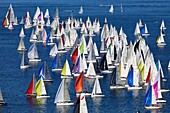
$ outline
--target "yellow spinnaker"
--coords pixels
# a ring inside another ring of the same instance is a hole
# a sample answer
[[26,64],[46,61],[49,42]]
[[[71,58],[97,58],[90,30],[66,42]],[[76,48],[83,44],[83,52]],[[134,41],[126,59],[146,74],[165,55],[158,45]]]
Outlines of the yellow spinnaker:
[[65,66],[63,66],[61,74],[64,75],[66,75],[66,61],[64,65]]
[[36,92],[37,96],[41,96],[42,92],[41,94],[42,90],[42,78],[41,78],[37,81],[36,86]]

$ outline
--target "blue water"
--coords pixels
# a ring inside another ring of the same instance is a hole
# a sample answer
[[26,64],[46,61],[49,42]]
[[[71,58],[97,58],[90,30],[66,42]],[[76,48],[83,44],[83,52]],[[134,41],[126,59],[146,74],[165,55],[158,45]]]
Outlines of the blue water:
[[[10,3],[12,3],[16,15],[20,21],[22,16],[25,16],[27,10],[30,14],[32,18],[38,5],[43,12],[48,8],[50,12],[51,18],[55,13],[55,8],[58,7],[61,20],[73,15],[76,19],[82,17],[84,22],[89,15],[91,21],[94,21],[94,18],[99,18],[102,27],[103,26],[104,18],[107,17],[109,23],[117,27],[118,32],[122,25],[124,31],[128,36],[127,40],[134,42],[135,38],[133,35],[136,23],[141,18],[143,23],[147,24],[150,35],[146,40],[154,56],[155,61],[160,60],[163,68],[164,74],[168,81],[164,83],[164,88],[170,88],[170,73],[167,68],[170,57],[170,50],[169,52],[170,44],[170,32],[169,28],[170,24],[170,0],[114,0],[116,1],[108,0],[61,0],[63,1],[55,0],[42,0],[44,1],[36,0],[32,1],[28,0],[6,0],[4,1],[0,0],[0,21],[2,22],[5,16]],[[37,74],[42,62],[36,64],[31,68],[22,72],[19,68],[21,58],[21,54],[18,53],[17,49],[19,41],[19,36],[20,30],[22,26],[20,25],[14,27],[14,30],[10,31],[1,27],[0,25],[0,85],[3,95],[4,99],[8,104],[8,106],[0,106],[0,111],[4,113],[65,113],[69,113],[73,112],[74,106],[68,107],[56,107],[54,104],[54,99],[59,85],[61,81],[60,77],[60,73],[54,73],[50,72],[52,77],[54,81],[52,84],[47,84],[47,93],[51,96],[49,99],[41,101],[42,100],[37,101],[36,99],[28,99],[25,97],[25,93],[31,80],[33,73]],[[163,104],[163,109],[150,111],[144,108],[144,98],[145,90],[136,91],[118,90],[113,91],[109,89],[109,82],[110,74],[101,79],[100,81],[103,92],[106,97],[99,99],[101,98],[92,99],[89,97],[86,98],[89,113],[136,113],[137,110],[139,110],[143,113],[169,113],[170,103],[170,93],[164,93],[163,96],[167,101],[167,103]],[[165,40],[167,45],[163,48],[158,48],[155,42],[156,38],[159,33],[159,29],[163,18],[167,27]],[[46,60],[49,67],[51,70],[52,62],[52,58],[49,57],[50,46],[44,47],[43,48],[42,44],[37,44],[39,55],[42,60]],[[69,90],[71,98],[75,103],[75,95],[74,84],[75,80],[71,80]],[[31,29],[25,31],[26,36],[24,40],[27,50],[30,46],[29,40],[31,33]],[[70,60],[70,56],[69,58],[70,51],[60,57],[62,66],[66,58]],[[115,11],[113,14],[108,13],[109,7],[107,6],[98,6],[101,5],[108,5],[113,3]],[[84,11],[83,15],[79,15],[78,12],[81,5],[84,7]],[[94,39],[98,47],[100,46],[99,39],[98,35]],[[123,6],[124,12],[120,14],[120,4],[124,5]],[[65,10],[73,10],[73,13],[63,11]]]

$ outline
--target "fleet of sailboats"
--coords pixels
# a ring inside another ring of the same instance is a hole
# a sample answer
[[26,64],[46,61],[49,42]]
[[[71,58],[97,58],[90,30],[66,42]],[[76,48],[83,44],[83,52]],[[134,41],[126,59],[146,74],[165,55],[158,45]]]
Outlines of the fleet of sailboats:
[[[74,111],[84,113],[88,113],[88,110],[86,101],[85,96],[98,97],[103,97],[105,96],[102,91],[102,83],[100,86],[100,78],[102,78],[107,74],[111,74],[110,81],[110,89],[121,89],[126,88],[129,90],[135,90],[144,89],[143,85],[148,85],[149,89],[146,89],[145,100],[144,105],[146,109],[159,109],[162,107],[157,103],[166,103],[161,94],[167,92],[170,90],[163,89],[160,82],[164,82],[164,76],[162,68],[159,61],[157,66],[154,61],[153,55],[146,44],[144,38],[150,35],[148,31],[147,25],[142,23],[141,18],[136,24],[135,30],[134,34],[136,39],[133,45],[132,42],[128,46],[127,37],[121,26],[119,34],[118,33],[115,26],[114,28],[111,24],[109,28],[106,17],[101,32],[100,40],[101,42],[101,47],[99,52],[98,49],[97,44],[94,40],[95,33],[99,32],[101,27],[99,22],[96,18],[94,22],[91,22],[90,17],[88,17],[86,22],[83,23],[82,20],[70,18],[65,21],[60,22],[59,17],[59,11],[56,7],[56,14],[52,23],[50,23],[50,16],[49,11],[47,8],[44,14],[38,6],[37,8],[34,17],[31,22],[31,17],[28,11],[24,19],[23,16],[20,24],[24,24],[24,28],[22,27],[19,35],[20,41],[17,50],[22,52],[22,57],[20,67],[20,69],[25,69],[31,67],[30,65],[25,62],[25,53],[26,51],[28,56],[29,62],[33,62],[42,61],[39,58],[38,49],[35,45],[40,43],[44,46],[54,45],[51,49],[49,53],[50,56],[54,57],[52,65],[52,71],[61,71],[61,82],[59,86],[55,97],[54,104],[57,106],[62,106],[75,105],[71,100],[69,93],[69,88],[67,81],[74,76],[75,80],[75,89],[77,100]],[[50,74],[50,71],[45,60],[38,72],[38,81],[36,81],[36,77],[34,74],[26,92],[26,97],[33,97],[38,99],[47,98],[51,97],[47,94],[46,85],[47,82],[54,82]],[[14,11],[11,4],[1,26],[12,30],[14,25],[18,25],[18,21],[14,14]],[[164,39],[165,35],[165,24],[163,19],[160,28],[160,34],[156,41],[158,46],[165,46],[166,44]],[[27,53],[24,42],[25,35],[24,30],[31,28],[33,26],[30,41],[32,44]],[[94,80],[93,88],[90,92],[88,86],[86,89],[87,84],[84,80],[90,80]],[[73,63],[68,62],[68,59],[65,60],[65,55],[69,53],[70,47],[73,50],[70,56]],[[0,105],[7,105],[3,100],[1,89],[0,90]],[[109,5],[110,7],[109,12],[113,14],[114,10],[113,5]],[[83,7],[81,6],[78,13],[83,15]],[[45,26],[51,27],[52,31],[47,32]],[[78,39],[78,30],[82,35],[81,40]],[[61,60],[66,62],[61,69]],[[122,3],[120,7],[120,12],[124,12],[123,11]],[[89,37],[87,46],[86,43],[86,37]],[[167,67],[170,71],[170,62]],[[71,69],[69,64],[73,64]],[[122,82],[125,81],[126,83]]]

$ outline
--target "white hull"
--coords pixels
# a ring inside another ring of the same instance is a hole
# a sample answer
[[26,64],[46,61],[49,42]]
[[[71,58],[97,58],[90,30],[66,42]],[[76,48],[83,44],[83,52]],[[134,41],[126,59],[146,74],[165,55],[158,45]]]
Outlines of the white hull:
[[122,77],[121,76],[121,81],[126,81],[126,78]]
[[99,78],[99,79],[103,78],[103,76],[97,75],[89,75],[91,76],[86,75],[85,77],[91,79]]
[[159,47],[164,46],[167,44],[165,43],[158,43],[157,46],[161,46]]
[[106,70],[105,70],[100,73],[102,74],[108,74],[112,73],[112,71]]
[[72,73],[74,76],[75,77],[79,76],[81,74],[76,74]]
[[169,92],[170,90],[166,89],[161,89],[160,92]]
[[20,66],[20,69],[24,69],[29,68],[31,67],[28,65],[23,65],[25,66]]
[[47,43],[47,45],[54,45],[56,43]]
[[141,35],[146,37],[150,35],[151,34],[143,34]]
[[30,42],[37,42],[37,40],[31,39],[30,38]]
[[53,82],[53,80],[49,79],[47,80],[42,80],[45,82]]
[[107,50],[103,50],[101,51],[99,52],[101,53],[107,53]]
[[62,69],[52,69],[53,72],[58,71],[62,71]]
[[65,53],[68,51],[59,51],[56,53],[62,53],[60,54]]
[[62,102],[60,103],[56,103],[57,106],[65,106],[74,105],[74,103],[68,102]]
[[37,62],[41,61],[41,59],[29,59],[29,62]]
[[106,95],[102,95],[98,94],[100,95],[91,95],[92,99],[94,97],[104,97]]
[[162,107],[158,106],[145,106],[145,108],[149,110],[160,109]]
[[16,49],[20,52],[27,51],[27,49],[20,49],[22,50]]
[[62,79],[72,79],[74,77],[70,76],[61,76]]
[[137,90],[142,89],[142,87],[128,87],[128,90]]
[[88,63],[93,62],[91,63],[96,63],[96,60],[91,60],[86,62]]
[[101,57],[100,56],[96,56],[96,59],[101,59]]
[[156,100],[157,103],[166,103],[166,100]]
[[51,97],[49,96],[36,96],[37,99],[49,98]]
[[[82,93],[86,96],[91,96],[91,93]],[[80,93],[76,93],[76,96],[80,96]]]
[[111,69],[115,68],[115,66],[108,66],[109,69]]
[[125,87],[126,86],[117,85],[115,86],[110,86],[110,89],[124,89]]

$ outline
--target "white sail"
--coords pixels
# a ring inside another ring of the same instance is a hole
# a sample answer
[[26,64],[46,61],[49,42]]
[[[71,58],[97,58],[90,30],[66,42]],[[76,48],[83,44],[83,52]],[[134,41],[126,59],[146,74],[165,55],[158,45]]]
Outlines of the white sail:
[[41,94],[43,95],[47,95],[47,94],[44,82],[42,78],[43,77],[39,78],[42,79],[41,82],[42,87],[41,92],[42,90]]
[[50,56],[56,56],[56,55],[58,52],[57,45],[55,44],[50,51],[49,55],[50,53]]
[[23,16],[20,22],[20,24],[24,24],[24,19]]
[[50,21],[50,17],[47,18],[46,26],[50,26],[51,25]]
[[83,7],[81,5],[79,12],[79,14],[83,14]]
[[10,30],[14,29],[13,28],[12,22],[9,22],[9,24],[8,29]]
[[19,41],[18,49],[16,50],[21,51],[27,50],[25,49],[25,45],[23,39],[24,38],[20,38],[20,43]]
[[111,5],[109,11],[111,13],[115,12],[114,11],[113,5]]
[[139,19],[139,24],[138,22],[139,27],[143,27],[143,25],[141,19]]
[[20,37],[25,37],[24,30],[22,26],[19,36]]
[[89,66],[87,70],[86,76],[92,76],[90,75],[95,76],[96,76],[96,74],[93,63],[91,62],[90,61]]
[[36,42],[37,41],[37,37],[35,33],[34,34],[34,29],[32,29],[32,32],[30,38],[30,42]]
[[97,47],[95,42],[94,41],[93,47],[95,56],[98,57],[99,55]]
[[80,113],[88,113],[87,105],[86,102],[85,95],[86,94],[82,93],[80,95]]
[[94,97],[98,95],[101,95],[102,93],[99,81],[98,77],[96,77],[96,78],[93,89],[92,93],[92,97]]
[[60,84],[60,85],[56,94],[54,103],[57,103],[65,101],[64,100],[64,78],[61,83]]
[[33,22],[36,22],[38,19],[39,14],[40,16],[40,8],[38,6],[37,8],[33,18]]
[[136,27],[135,30],[134,35],[140,35],[140,30],[139,25],[140,24],[136,23]]
[[170,70],[170,62],[169,60],[168,66],[168,70]]
[[[28,55],[29,61],[37,59],[38,61],[39,56],[38,58],[38,53],[37,48],[34,42],[29,49],[28,51]],[[40,60],[40,59],[39,58],[39,60]]]
[[2,97],[1,87],[0,89],[0,101],[3,101],[3,95]]
[[44,16],[44,18],[49,18],[50,17],[49,12],[49,10],[47,8]]

